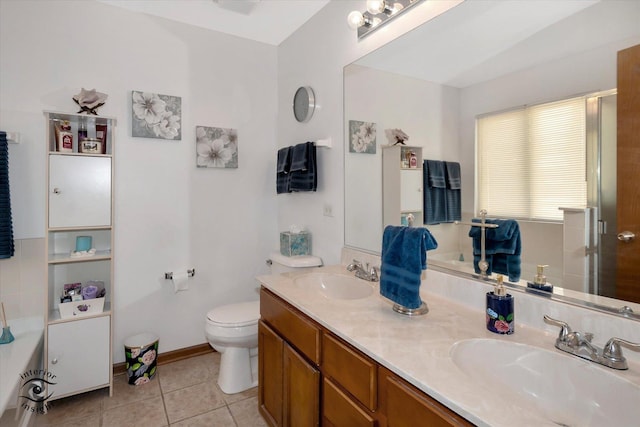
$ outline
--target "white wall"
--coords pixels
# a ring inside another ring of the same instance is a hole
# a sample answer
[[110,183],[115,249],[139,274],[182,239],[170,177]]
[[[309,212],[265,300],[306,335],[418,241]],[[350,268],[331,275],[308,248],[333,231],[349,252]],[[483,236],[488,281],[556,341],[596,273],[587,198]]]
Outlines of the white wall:
[[[43,110],[76,111],[71,97],[83,87],[107,93],[110,97],[99,114],[119,118],[116,135],[115,210],[116,214],[114,362],[123,361],[122,342],[125,337],[145,330],[159,334],[162,352],[203,343],[205,312],[213,306],[257,297],[254,276],[265,272],[264,259],[270,251],[278,248],[278,232],[294,223],[305,226],[313,233],[313,250],[328,263],[338,263],[343,242],[343,223],[342,70],[345,65],[456,4],[460,0],[429,2],[416,6],[412,13],[360,42],[346,24],[348,11],[364,8],[362,1],[331,2],[278,48],[86,1],[0,1],[0,128],[22,133],[23,144],[10,147],[12,198],[17,239],[44,237],[45,155]],[[130,137],[130,99],[132,89],[182,97],[182,142]],[[319,150],[319,192],[275,196],[275,154],[278,147],[330,136],[335,148]],[[235,170],[195,169],[195,125],[237,128],[239,136],[239,168]],[[298,85],[312,85],[319,105],[310,123],[296,123],[291,112],[291,100]],[[190,291],[176,294],[162,278],[165,271],[177,271],[193,267],[197,270]],[[325,202],[332,207],[333,217],[322,216]]]
[[[345,94],[345,195],[345,245],[381,253],[383,217],[382,170],[382,145],[389,145],[384,129],[400,128],[410,136],[407,145],[423,147],[422,159],[459,161],[458,141],[459,89],[353,64],[345,68],[344,88]],[[376,154],[348,153],[348,120],[356,120],[376,123],[377,147]],[[459,250],[455,225],[427,226],[438,242],[438,251],[449,252]]]
[[[118,118],[115,154],[115,307],[114,362],[124,361],[122,342],[129,335],[148,330],[159,335],[161,352],[203,343],[206,312],[216,305],[257,298],[255,275],[266,272],[264,259],[277,242],[275,184],[275,161],[277,101],[277,51],[275,47],[87,1],[0,1],[0,129],[22,132],[23,144],[10,147],[12,197],[17,238],[44,237],[45,155],[43,110],[76,111],[71,98],[83,88],[94,88],[110,96],[99,114]],[[131,90],[140,90],[182,97],[182,141],[131,138]],[[237,128],[239,139],[239,168],[231,170],[195,168],[195,125]],[[163,278],[164,271],[178,271],[193,267],[197,275],[190,281],[190,291],[176,294]]]

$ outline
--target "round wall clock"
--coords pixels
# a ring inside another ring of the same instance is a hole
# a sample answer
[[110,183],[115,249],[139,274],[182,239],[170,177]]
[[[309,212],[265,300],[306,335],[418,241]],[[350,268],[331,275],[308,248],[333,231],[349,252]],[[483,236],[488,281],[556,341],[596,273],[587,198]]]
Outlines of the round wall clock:
[[293,110],[295,118],[299,122],[308,122],[312,117],[315,107],[315,97],[312,88],[308,86],[302,86],[297,89],[293,99]]

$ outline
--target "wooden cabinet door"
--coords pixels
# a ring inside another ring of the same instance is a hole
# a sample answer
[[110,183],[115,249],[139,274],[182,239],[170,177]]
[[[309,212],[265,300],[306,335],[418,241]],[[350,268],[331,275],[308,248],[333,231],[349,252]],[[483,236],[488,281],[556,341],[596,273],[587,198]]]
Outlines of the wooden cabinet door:
[[110,316],[102,316],[75,321],[53,324],[48,327],[48,339],[47,370],[56,376],[53,381],[57,384],[50,387],[49,392],[53,392],[52,399],[109,384],[110,380]]
[[260,413],[270,426],[275,427],[283,426],[283,361],[284,341],[271,329],[263,322],[263,321],[259,321],[259,352],[258,356],[259,362],[259,387],[258,391],[259,409]]
[[50,155],[49,160],[49,228],[73,227],[111,226],[111,157]]
[[283,391],[284,403],[283,409],[284,413],[283,425],[287,427],[314,427],[319,426],[320,410],[319,411],[320,391],[320,371],[310,364],[290,346],[285,343],[284,348],[284,373],[283,377],[284,389]]

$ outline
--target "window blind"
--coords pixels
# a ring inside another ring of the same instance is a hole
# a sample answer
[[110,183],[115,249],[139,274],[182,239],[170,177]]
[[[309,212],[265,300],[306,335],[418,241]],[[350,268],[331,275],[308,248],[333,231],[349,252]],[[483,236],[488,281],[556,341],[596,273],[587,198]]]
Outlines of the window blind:
[[587,194],[586,168],[586,98],[580,97],[556,102],[525,107],[484,116],[477,118],[477,135],[478,209],[485,209],[493,216],[539,220],[562,220],[561,206],[585,207]]

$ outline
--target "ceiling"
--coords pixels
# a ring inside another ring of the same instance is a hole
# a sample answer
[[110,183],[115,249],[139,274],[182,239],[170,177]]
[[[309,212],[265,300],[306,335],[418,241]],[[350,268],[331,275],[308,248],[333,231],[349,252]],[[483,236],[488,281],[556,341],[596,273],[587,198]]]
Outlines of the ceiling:
[[326,5],[331,0],[97,0],[99,2],[154,16],[225,33],[277,46],[299,28]]
[[357,64],[390,72],[455,87],[462,88],[543,63],[583,52],[614,41],[630,39],[637,40],[640,27],[640,1],[585,0],[577,1],[537,0],[501,1],[493,0],[478,1],[465,1],[449,11],[360,59]]

